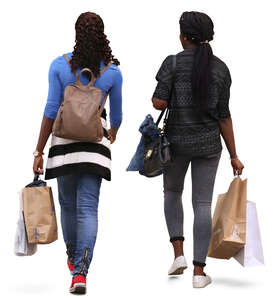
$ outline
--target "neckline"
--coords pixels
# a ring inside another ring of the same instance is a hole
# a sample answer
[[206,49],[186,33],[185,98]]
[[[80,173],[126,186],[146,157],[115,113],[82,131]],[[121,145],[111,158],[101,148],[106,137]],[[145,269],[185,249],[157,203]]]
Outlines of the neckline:
[[186,48],[188,49],[183,49],[183,53],[185,51],[193,51],[197,49],[198,48]]
[[[101,69],[105,66],[103,58],[100,62],[100,67]],[[69,57],[71,60],[73,53],[71,52],[67,52],[69,53],[66,53]]]

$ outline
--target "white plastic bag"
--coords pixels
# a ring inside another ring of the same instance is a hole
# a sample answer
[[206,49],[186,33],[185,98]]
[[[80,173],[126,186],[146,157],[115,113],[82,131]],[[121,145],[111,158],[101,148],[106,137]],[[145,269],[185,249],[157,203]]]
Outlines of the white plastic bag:
[[260,266],[264,265],[264,260],[262,244],[261,240],[260,231],[258,220],[257,212],[255,203],[247,200],[247,204],[246,237],[246,244],[234,257],[242,266],[247,267]]
[[24,220],[23,211],[22,194],[22,190],[20,190],[19,193],[19,218],[17,223],[17,227],[15,237],[14,251],[16,256],[30,256],[37,252],[37,244],[29,244],[27,240],[27,238]]

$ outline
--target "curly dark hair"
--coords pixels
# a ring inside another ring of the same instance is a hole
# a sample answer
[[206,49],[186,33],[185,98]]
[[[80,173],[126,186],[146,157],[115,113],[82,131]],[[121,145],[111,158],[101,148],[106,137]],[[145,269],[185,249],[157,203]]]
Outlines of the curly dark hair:
[[[95,77],[99,76],[100,68],[100,63],[102,58],[106,66],[112,60],[114,64],[118,65],[121,63],[112,55],[112,51],[109,45],[109,41],[106,36],[104,32],[104,25],[103,21],[100,16],[94,13],[90,12],[85,12],[80,15],[77,20],[75,24],[76,36],[74,49],[71,61],[71,71],[75,72],[78,67],[82,68],[86,67],[92,70]],[[90,72],[84,72],[83,74],[90,79]]]

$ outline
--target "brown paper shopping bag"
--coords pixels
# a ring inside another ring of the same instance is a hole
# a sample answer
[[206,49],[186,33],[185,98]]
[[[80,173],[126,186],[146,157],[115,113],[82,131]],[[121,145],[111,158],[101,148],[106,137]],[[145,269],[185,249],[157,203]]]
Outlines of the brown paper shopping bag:
[[212,225],[212,234],[208,252],[208,256],[211,257],[224,259],[228,259],[234,256],[245,245],[246,227],[246,195],[247,179],[242,180],[238,175],[231,183],[227,192],[224,194],[219,195],[214,213]]
[[46,186],[46,182],[39,180],[39,176],[37,174],[33,182],[25,187],[22,191],[24,219],[26,228],[28,241],[29,243],[44,244],[48,244],[58,239],[56,216],[52,192],[51,187]]

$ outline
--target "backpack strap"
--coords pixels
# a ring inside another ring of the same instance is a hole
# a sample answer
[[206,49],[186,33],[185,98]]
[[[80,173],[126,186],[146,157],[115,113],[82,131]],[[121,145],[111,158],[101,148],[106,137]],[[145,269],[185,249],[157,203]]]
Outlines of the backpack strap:
[[113,62],[111,60],[100,72],[100,76],[110,67]]
[[[108,90],[107,93],[106,93],[101,106],[100,105],[99,114],[101,115],[102,112],[104,108],[107,98],[109,94],[110,90]],[[110,67],[113,62],[111,60],[100,72],[100,76]]]
[[70,61],[67,55],[68,54],[63,54],[63,55],[70,66]]
[[[70,60],[68,56],[65,54],[63,54],[63,55],[70,66],[71,66]],[[73,72],[76,77],[76,72],[75,71]]]
[[104,107],[106,103],[107,98],[109,94],[109,91],[107,91],[104,97],[102,104],[99,109],[99,115],[101,115],[103,111]]

